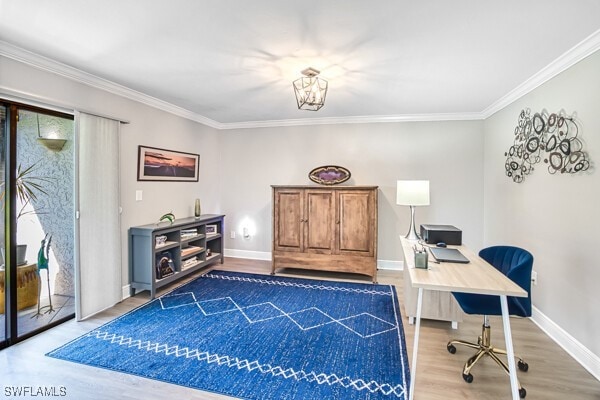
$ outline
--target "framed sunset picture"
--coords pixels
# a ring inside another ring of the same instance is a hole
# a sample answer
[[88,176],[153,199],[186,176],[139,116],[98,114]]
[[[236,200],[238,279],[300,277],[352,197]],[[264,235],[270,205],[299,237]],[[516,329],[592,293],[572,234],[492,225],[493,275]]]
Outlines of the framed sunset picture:
[[138,145],[138,147],[138,181],[163,181],[186,182],[198,182],[199,178],[199,162],[200,156],[195,154]]

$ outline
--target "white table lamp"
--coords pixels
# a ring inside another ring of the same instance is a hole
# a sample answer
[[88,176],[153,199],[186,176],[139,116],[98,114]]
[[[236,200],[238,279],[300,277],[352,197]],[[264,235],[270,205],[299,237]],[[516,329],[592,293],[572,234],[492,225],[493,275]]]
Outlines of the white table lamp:
[[411,218],[409,230],[405,237],[410,240],[415,240],[419,239],[415,227],[415,215],[414,206],[427,206],[430,204],[429,187],[429,181],[417,180],[399,180],[397,183],[397,205],[401,205],[410,206],[411,210]]

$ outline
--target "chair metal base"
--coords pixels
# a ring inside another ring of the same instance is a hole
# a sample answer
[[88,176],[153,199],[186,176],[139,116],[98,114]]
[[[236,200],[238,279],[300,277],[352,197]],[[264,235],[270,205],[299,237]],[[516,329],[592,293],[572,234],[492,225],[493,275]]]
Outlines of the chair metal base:
[[[482,333],[479,337],[477,343],[474,343],[461,340],[452,340],[448,342],[447,347],[448,351],[453,354],[457,351],[455,345],[461,345],[472,348],[478,351],[470,358],[466,362],[463,369],[463,379],[468,383],[473,382],[473,377],[470,371],[481,358],[486,355],[493,359],[508,375],[509,369],[506,363],[498,357],[499,354],[503,355],[507,354],[506,350],[492,347],[491,342],[491,332],[488,317],[485,315],[482,327]],[[518,361],[517,365],[519,369],[525,373],[528,369],[528,364],[521,358],[515,355],[515,357]],[[525,398],[526,394],[526,390],[518,383],[520,398]]]

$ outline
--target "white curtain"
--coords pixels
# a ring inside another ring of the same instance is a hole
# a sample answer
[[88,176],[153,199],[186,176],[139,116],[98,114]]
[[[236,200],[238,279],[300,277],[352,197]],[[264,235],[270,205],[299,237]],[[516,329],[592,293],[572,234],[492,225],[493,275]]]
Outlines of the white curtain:
[[78,175],[76,179],[78,186],[78,244],[79,254],[76,254],[76,319],[81,320],[112,306],[122,300],[119,194],[119,138],[120,122],[84,113],[77,113],[78,167]]

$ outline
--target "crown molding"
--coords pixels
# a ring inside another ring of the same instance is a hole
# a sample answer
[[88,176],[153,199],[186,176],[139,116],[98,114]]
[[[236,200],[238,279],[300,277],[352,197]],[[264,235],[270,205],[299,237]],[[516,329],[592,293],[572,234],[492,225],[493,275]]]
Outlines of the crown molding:
[[214,128],[219,129],[221,124],[218,122],[192,112],[183,108],[142,93],[124,86],[96,76],[46,57],[37,54],[6,42],[0,40],[0,55],[10,58],[35,68],[56,74],[86,85],[109,92],[170,113],[175,115],[207,125]]
[[577,44],[524,82],[482,111],[483,118],[486,119],[490,117],[494,114],[535,89],[577,63],[600,49],[600,29]]
[[600,29],[580,42],[533,76],[480,112],[423,114],[334,117],[241,122],[223,123],[211,119],[180,107],[129,88],[42,56],[0,40],[0,54],[7,57],[42,70],[57,74],[67,78],[141,103],[208,126],[219,130],[242,129],[339,124],[374,123],[447,121],[484,120],[530,92],[567,69],[600,49]]
[[347,124],[378,123],[403,122],[453,121],[474,120],[479,120],[483,119],[482,113],[476,112],[474,113],[452,113],[392,115],[356,116],[295,119],[259,121],[254,121],[227,123],[221,123],[220,129],[249,129],[254,128],[277,127],[303,126],[312,125]]

